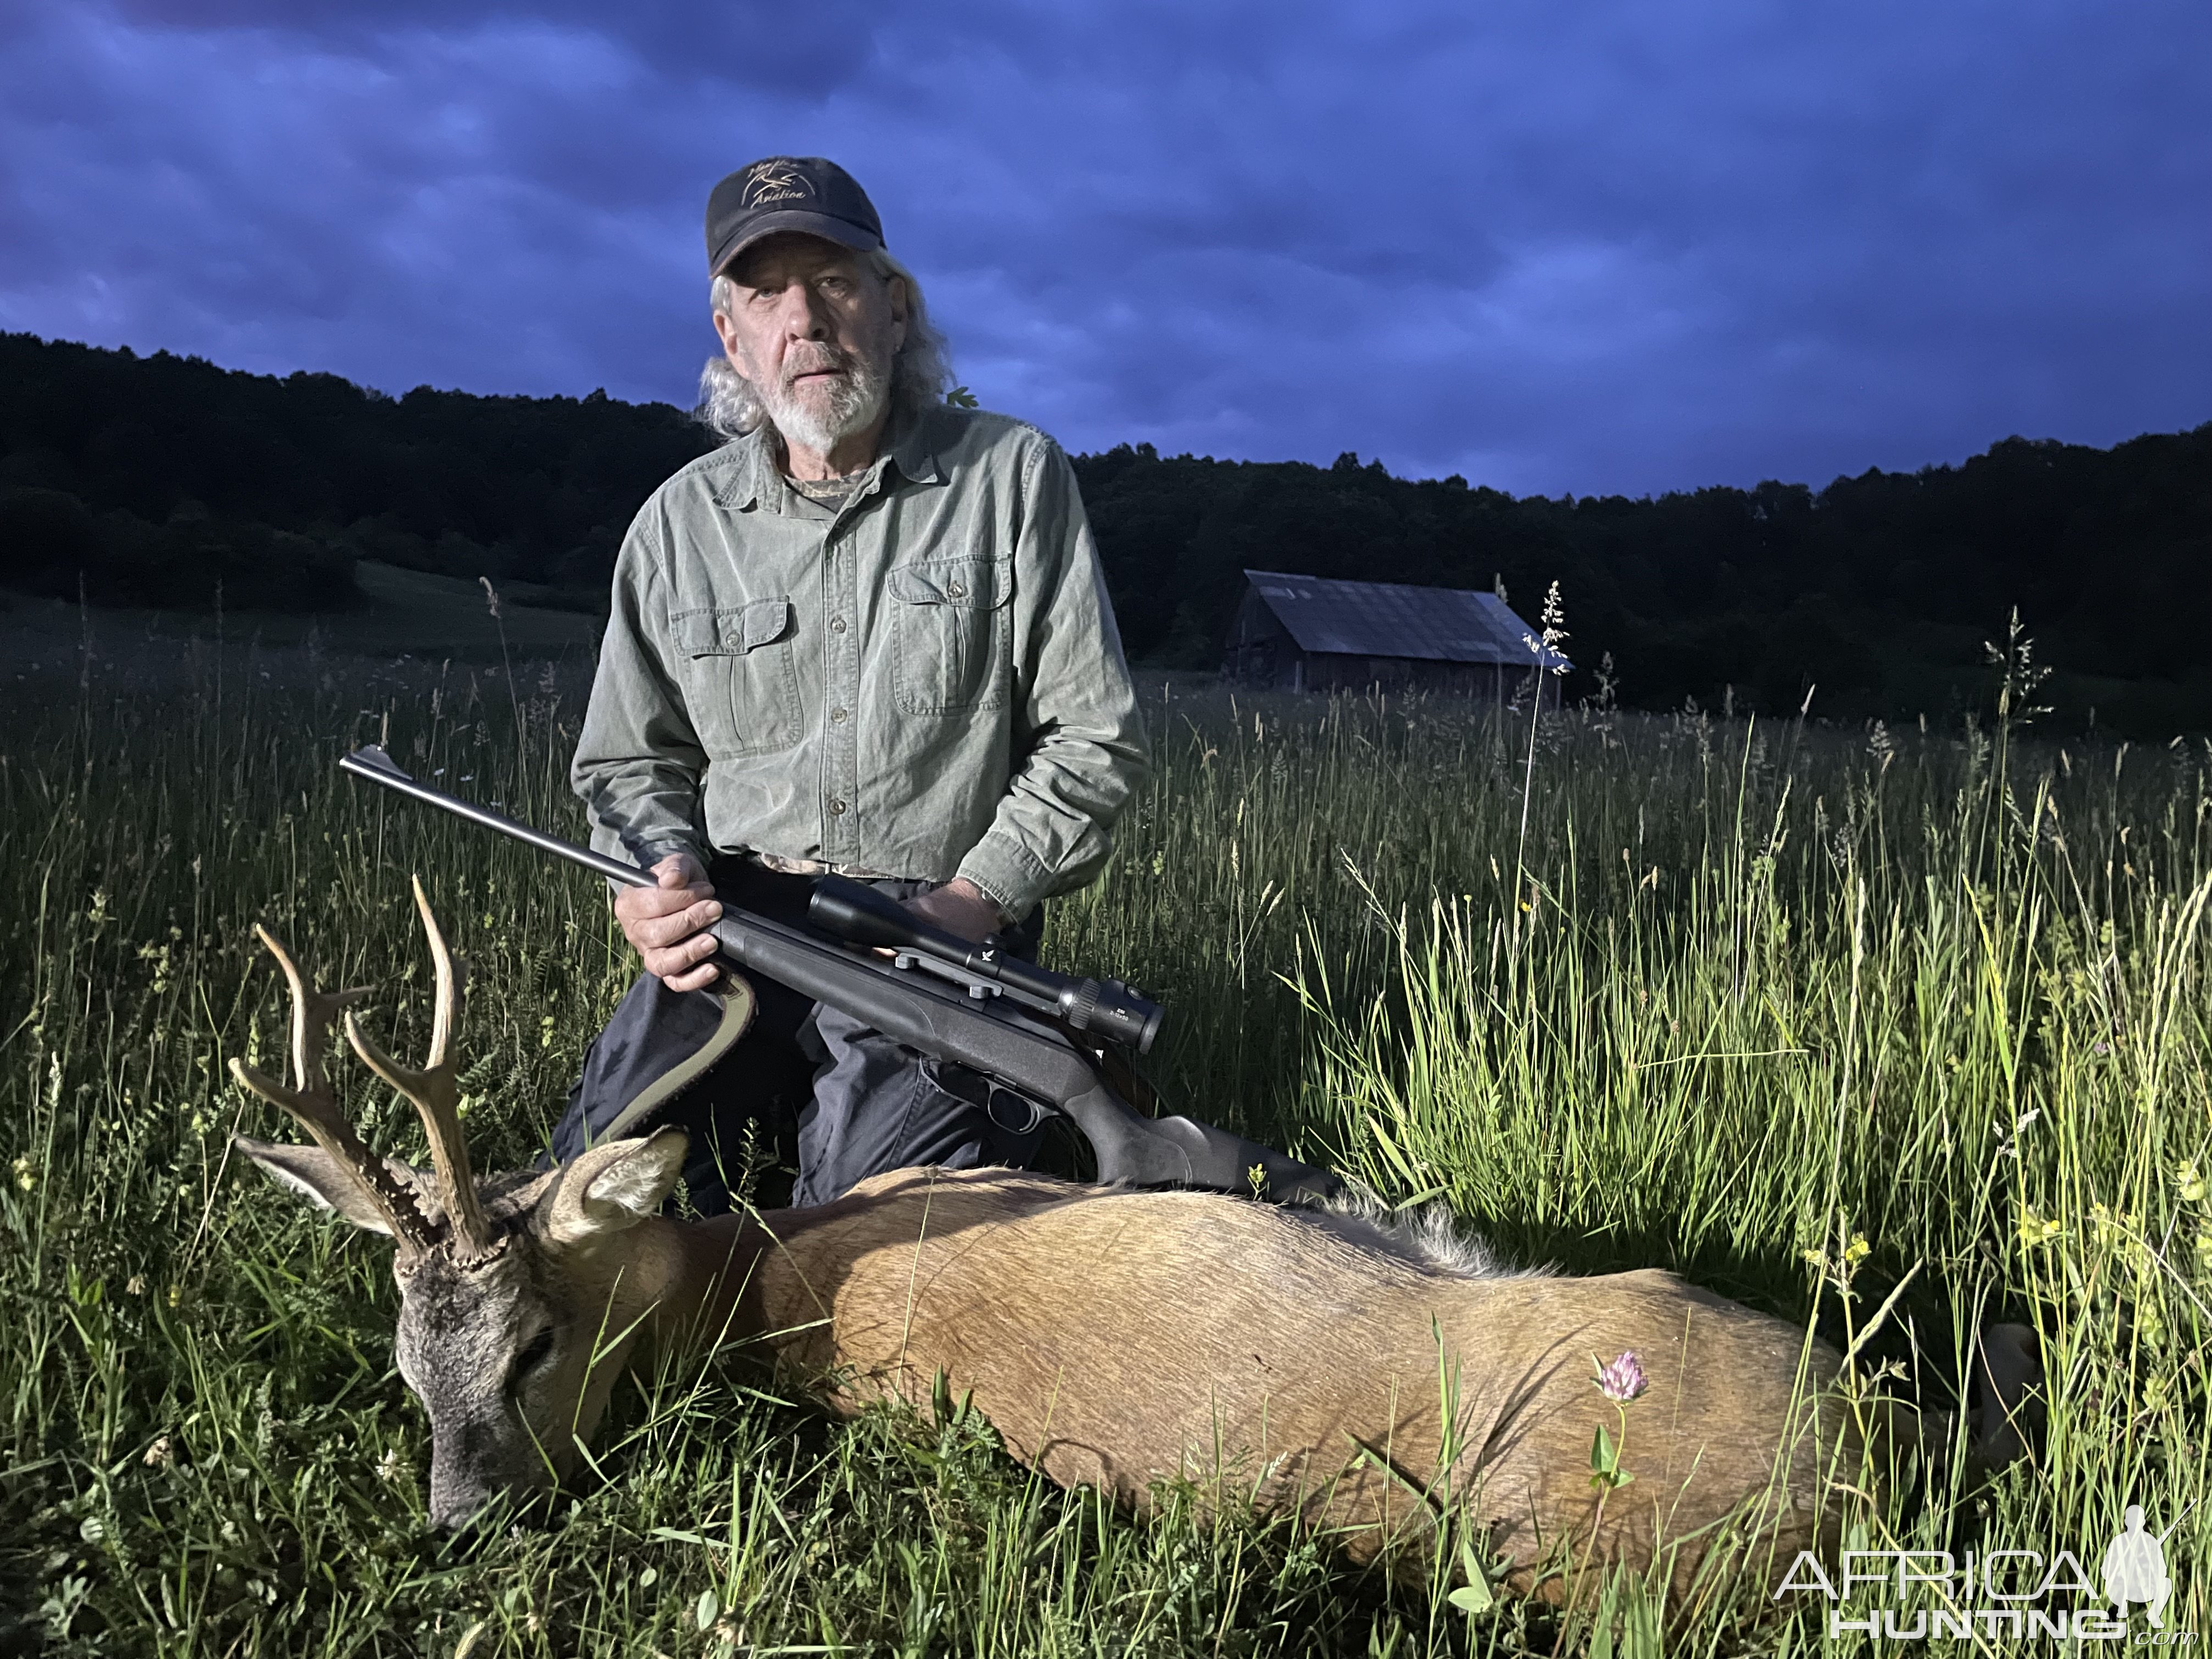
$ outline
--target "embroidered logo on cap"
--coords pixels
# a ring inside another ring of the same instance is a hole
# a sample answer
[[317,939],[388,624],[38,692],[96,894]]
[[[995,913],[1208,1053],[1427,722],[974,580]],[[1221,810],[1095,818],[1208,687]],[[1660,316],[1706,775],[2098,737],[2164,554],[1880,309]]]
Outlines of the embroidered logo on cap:
[[775,203],[810,198],[817,193],[811,183],[788,163],[772,161],[758,164],[750,172],[743,188],[742,204],[745,209],[756,209]]

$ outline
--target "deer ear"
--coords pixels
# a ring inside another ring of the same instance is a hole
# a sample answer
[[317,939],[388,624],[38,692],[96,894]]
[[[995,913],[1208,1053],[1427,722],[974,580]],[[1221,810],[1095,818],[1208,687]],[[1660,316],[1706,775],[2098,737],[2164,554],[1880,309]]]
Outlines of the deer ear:
[[[317,1146],[268,1142],[240,1134],[233,1137],[232,1146],[258,1164],[276,1181],[321,1208],[334,1211],[360,1228],[389,1237],[390,1228],[349,1168]],[[394,1175],[410,1185],[417,1183],[416,1171],[396,1160],[386,1160]]]
[[665,1126],[647,1137],[602,1143],[582,1153],[564,1168],[545,1201],[544,1236],[554,1244],[577,1245],[625,1231],[656,1212],[680,1178],[689,1137],[680,1129]]

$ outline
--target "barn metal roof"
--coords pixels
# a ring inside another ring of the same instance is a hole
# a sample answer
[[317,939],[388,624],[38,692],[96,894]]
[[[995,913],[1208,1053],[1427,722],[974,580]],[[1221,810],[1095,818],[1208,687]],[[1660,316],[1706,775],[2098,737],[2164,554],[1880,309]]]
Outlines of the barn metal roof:
[[1254,589],[1306,653],[1407,658],[1455,662],[1527,665],[1536,660],[1549,669],[1571,666],[1564,654],[1530,645],[1539,634],[1492,592],[1324,579],[1247,568]]

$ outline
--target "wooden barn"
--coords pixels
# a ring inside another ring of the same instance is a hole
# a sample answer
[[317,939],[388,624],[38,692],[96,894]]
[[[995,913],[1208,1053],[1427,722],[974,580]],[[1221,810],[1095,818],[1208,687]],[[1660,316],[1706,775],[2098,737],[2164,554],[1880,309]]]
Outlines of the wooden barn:
[[1543,671],[1570,666],[1561,653],[1533,644],[1539,634],[1492,592],[1333,580],[1248,568],[1248,586],[1231,625],[1224,664],[1225,673],[1243,682],[1291,690],[1425,690],[1509,700],[1534,690],[1557,698],[1557,678]]

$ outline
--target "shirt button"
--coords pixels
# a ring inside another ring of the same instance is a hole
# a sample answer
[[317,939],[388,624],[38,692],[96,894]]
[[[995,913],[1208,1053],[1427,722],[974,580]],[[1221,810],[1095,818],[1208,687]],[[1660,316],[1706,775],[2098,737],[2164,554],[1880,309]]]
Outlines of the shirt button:
[[948,597],[956,599],[964,597],[966,591],[963,584],[956,580],[948,583],[945,591]]
[[833,799],[828,803],[829,810],[833,816],[842,816],[847,809],[847,804],[841,799]]
[[830,625],[833,633],[842,634],[847,630],[847,624],[845,619],[841,617],[833,618]]
[[848,711],[842,708],[838,708],[831,711],[830,717],[833,723],[842,723],[848,719]]

